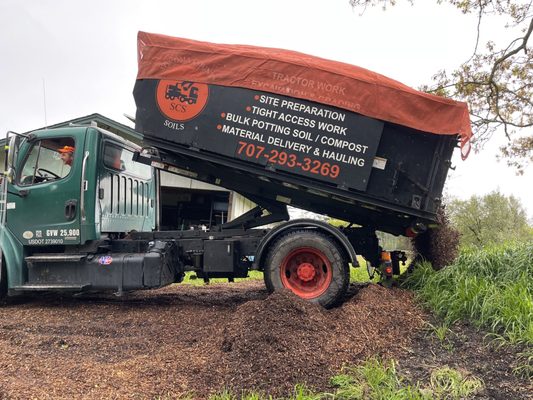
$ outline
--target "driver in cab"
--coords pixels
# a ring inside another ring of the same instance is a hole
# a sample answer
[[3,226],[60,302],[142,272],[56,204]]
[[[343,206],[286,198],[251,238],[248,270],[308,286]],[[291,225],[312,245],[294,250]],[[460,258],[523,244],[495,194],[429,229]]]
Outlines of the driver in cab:
[[73,155],[75,150],[76,149],[72,146],[65,145],[57,150],[60,154],[60,157],[64,164],[69,166],[69,168],[72,164],[73,160]]
[[45,145],[38,144],[33,147],[30,154],[27,159],[23,168],[20,183],[23,185],[28,185],[60,179],[67,176],[69,174],[74,158],[75,146],[65,145],[59,148]]

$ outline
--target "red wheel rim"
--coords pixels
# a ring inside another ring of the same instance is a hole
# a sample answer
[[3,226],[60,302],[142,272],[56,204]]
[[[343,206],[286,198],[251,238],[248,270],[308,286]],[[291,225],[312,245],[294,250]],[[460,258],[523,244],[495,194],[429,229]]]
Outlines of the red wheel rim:
[[289,253],[283,260],[280,267],[281,279],[284,286],[300,297],[306,299],[310,299],[318,297],[324,293],[328,288],[332,279],[332,270],[330,262],[322,252],[314,248],[299,248]]

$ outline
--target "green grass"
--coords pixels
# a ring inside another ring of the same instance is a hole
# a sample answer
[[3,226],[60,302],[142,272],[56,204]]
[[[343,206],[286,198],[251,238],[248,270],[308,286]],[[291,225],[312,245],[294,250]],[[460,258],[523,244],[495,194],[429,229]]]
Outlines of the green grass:
[[[179,284],[186,284],[200,286],[205,284],[203,279],[197,278],[195,273],[191,272],[187,272],[183,281],[183,282]],[[248,278],[236,278],[234,282],[238,282],[248,280],[263,280],[263,271],[249,271]],[[217,284],[228,283],[228,279],[224,278],[213,278],[209,280],[209,284]]]
[[419,385],[413,385],[404,382],[402,378],[398,376],[394,362],[386,364],[376,359],[372,359],[359,366],[352,368],[346,369],[344,374],[336,376],[332,380],[333,385],[337,387],[335,397],[339,399],[429,399],[420,390]]
[[449,337],[455,334],[453,332],[449,327],[449,325],[445,322],[439,323],[441,324],[434,325],[426,321],[427,330],[432,337],[436,338],[445,349],[452,351],[453,349],[453,344]]
[[370,359],[361,365],[347,370],[348,374],[338,375],[332,379],[332,383],[338,388],[335,394],[336,399],[393,399],[404,400],[447,399],[460,399],[467,398],[482,388],[482,382],[476,378],[466,378],[458,371],[445,367],[436,369],[432,372],[429,384],[423,385],[419,382],[413,385],[399,376],[394,362],[384,363],[377,359]]
[[[355,268],[351,267],[350,270],[350,282],[353,283],[359,282],[359,283],[363,282],[367,282],[378,283],[380,280],[380,276],[376,270],[374,277],[370,279],[367,269],[367,264],[366,260],[362,257],[358,255],[357,258],[360,267]],[[400,274],[404,273],[411,261],[411,258],[409,258],[405,264],[400,264]]]
[[456,370],[447,367],[443,367],[435,370],[431,373],[430,384],[426,390],[431,396],[431,398],[444,399],[462,399],[467,398],[479,391],[484,385],[482,381],[475,377],[464,377],[463,374]]
[[513,369],[514,374],[527,379],[533,379],[533,348],[529,348],[524,351],[517,354],[517,365]]
[[[474,377],[465,377],[459,371],[446,367],[435,369],[431,374],[430,380],[424,384],[420,382],[412,384],[399,375],[394,362],[383,362],[377,358],[372,358],[358,366],[343,369],[342,373],[332,378],[331,382],[335,389],[333,393],[316,393],[302,385],[297,385],[294,390],[294,394],[286,399],[297,400],[318,400],[322,399],[355,400],[418,400],[443,399],[451,400],[468,398],[479,391],[483,386],[482,381]],[[254,393],[246,393],[239,397],[226,390],[209,398],[212,400],[253,400],[272,399],[272,397]]]
[[423,263],[404,281],[404,285],[415,290],[424,303],[449,325],[459,320],[468,320],[478,327],[485,327],[497,338],[506,342],[533,344],[533,243],[522,243],[520,244],[510,244],[481,249],[463,251],[457,261],[452,265],[439,272],[435,272],[428,263]]
[[353,283],[360,282],[358,283],[367,282],[379,282],[379,275],[376,270],[373,279],[370,279],[367,269],[366,261],[362,256],[357,256],[357,260],[360,267],[355,268],[351,266],[350,269],[350,282]]
[[225,390],[220,393],[209,397],[209,400],[238,400],[236,399],[245,400],[261,400],[266,398],[261,395],[261,394],[250,392],[252,393],[246,393],[244,394],[240,397],[238,397],[229,391]]

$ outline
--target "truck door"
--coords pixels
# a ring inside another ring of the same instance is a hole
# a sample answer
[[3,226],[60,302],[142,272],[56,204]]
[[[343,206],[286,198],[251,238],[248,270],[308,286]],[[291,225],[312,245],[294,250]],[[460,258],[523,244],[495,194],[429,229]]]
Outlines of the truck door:
[[67,245],[80,243],[80,201],[85,189],[82,185],[82,172],[84,161],[84,145],[86,128],[71,128],[45,132],[40,132],[21,145],[15,178],[9,189],[7,225],[18,239],[25,245],[37,246],[44,245]]

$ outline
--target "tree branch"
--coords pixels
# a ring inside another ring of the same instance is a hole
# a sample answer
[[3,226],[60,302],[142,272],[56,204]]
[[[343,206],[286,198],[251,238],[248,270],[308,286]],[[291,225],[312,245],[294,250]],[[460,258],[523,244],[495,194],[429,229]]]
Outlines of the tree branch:
[[[522,44],[518,47],[512,51],[503,55],[503,56],[496,60],[494,64],[488,81],[492,82],[497,69],[500,64],[507,59],[518,53],[522,50],[527,54],[527,43],[531,34],[533,31],[533,17],[530,21],[529,27],[524,37],[522,37]],[[520,39],[521,38],[516,38],[511,44]]]
[[[517,0],[436,0],[437,3],[449,3],[464,13],[476,13],[476,39],[473,54],[455,70],[447,74],[444,70],[437,73],[433,78],[433,84],[421,86],[420,90],[442,96],[454,98],[468,102],[476,146],[481,147],[497,131],[514,144],[523,146],[523,152],[508,152],[508,157],[528,159],[528,154],[533,154],[533,141],[513,141],[512,138],[522,129],[533,127],[533,57],[530,44],[533,33],[533,1],[525,2]],[[486,51],[480,52],[481,35],[483,16],[497,15],[508,19],[506,26],[520,32],[519,36],[501,48],[492,42],[488,42]],[[356,6],[395,5],[396,0],[349,0],[352,6]]]

